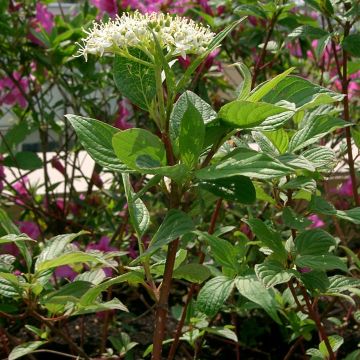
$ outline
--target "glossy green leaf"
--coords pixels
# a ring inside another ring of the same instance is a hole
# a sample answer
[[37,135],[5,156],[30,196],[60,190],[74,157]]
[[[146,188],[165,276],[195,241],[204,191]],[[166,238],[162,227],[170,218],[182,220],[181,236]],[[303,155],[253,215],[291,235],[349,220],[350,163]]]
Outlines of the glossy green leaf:
[[35,271],[39,271],[39,269],[42,263],[58,258],[62,254],[63,254],[66,246],[76,238],[81,235],[88,233],[84,231],[80,231],[79,233],[65,234],[56,236],[47,241],[44,248],[39,255],[35,264]]
[[263,133],[271,142],[276,148],[279,152],[281,154],[285,153],[287,150],[289,142],[289,138],[287,132],[283,129],[278,129],[278,130],[266,132]]
[[311,220],[310,220],[299,215],[294,212],[294,210],[289,207],[285,207],[283,210],[283,214],[282,216],[285,227],[286,226],[292,229],[301,230],[303,230],[312,224]]
[[[336,353],[344,342],[344,340],[341,336],[337,335],[332,335],[328,337],[328,340],[332,349],[334,353]],[[319,345],[319,349],[325,358],[328,358],[329,354],[328,350],[324,341],[321,341]]]
[[[175,104],[172,112],[170,118],[169,126],[169,130],[171,141],[173,145],[175,153],[178,154],[179,150],[179,142],[181,127],[181,125],[184,120],[186,114],[187,114],[185,122],[189,122],[191,117],[191,110],[189,114],[188,109],[194,107],[198,113],[195,112],[197,118],[197,122],[199,122],[198,115],[200,114],[203,124],[207,124],[210,123],[216,119],[217,115],[210,105],[208,104],[197,95],[190,91],[186,91],[179,97]],[[202,125],[197,124],[198,128]],[[204,130],[200,129],[201,133]]]
[[333,150],[327,147],[323,146],[319,146],[314,148],[304,151],[301,155],[307,160],[319,171],[324,170],[324,171],[328,170],[332,170],[333,168],[336,164],[336,156]]
[[238,269],[237,254],[236,248],[229,241],[225,240],[213,235],[204,232],[202,233],[198,233],[210,246],[211,250],[210,255],[215,258],[216,263],[224,267],[227,267],[235,271],[239,270]]
[[251,204],[255,202],[256,198],[256,191],[254,186],[251,180],[245,176],[239,175],[235,176],[199,182],[199,186],[217,196],[226,200],[233,201],[246,204]]
[[277,313],[277,306],[274,294],[271,289],[266,289],[264,285],[253,275],[248,275],[246,276],[240,276],[236,278],[236,286],[240,294],[249,300],[255,303],[265,310],[273,320],[279,324],[281,324],[281,321]]
[[163,222],[157,231],[154,235],[147,249],[142,256],[136,259],[137,261],[144,256],[149,256],[151,255],[163,246],[168,244],[172,241],[194,230],[194,225],[190,217],[185,213],[179,210],[171,209],[167,214]]
[[34,170],[42,168],[43,164],[42,160],[41,159],[37,154],[37,153],[27,151],[23,151],[15,154],[15,156],[9,156],[4,159],[3,162],[4,165],[10,167],[14,167],[25,170]]
[[14,360],[24,356],[30,354],[37,349],[46,343],[48,342],[46,341],[31,341],[33,342],[28,342],[18,345],[14,348],[13,349],[9,355],[8,360]]
[[278,84],[290,74],[295,68],[293,67],[288,69],[282,73],[267,81],[261,84],[255,88],[247,99],[248,101],[257,102],[263,98],[265,96]]
[[314,84],[309,81],[299,77],[293,76],[287,76],[272,90],[264,97],[263,101],[274,104],[285,101],[289,103],[293,103],[295,106],[297,111],[308,109],[324,104],[328,104],[339,101],[343,98],[343,95],[332,91],[326,88]]
[[223,106],[219,112],[219,116],[225,123],[234,127],[235,128],[243,129],[256,127],[266,121],[270,123],[274,121],[281,121],[282,124],[293,116],[294,112],[283,107],[263,102],[253,102],[249,100],[236,100]]
[[327,254],[331,246],[336,246],[336,241],[330,234],[325,231],[321,229],[313,229],[307,230],[302,232],[297,235],[295,243],[296,250],[299,255],[320,255]]
[[252,231],[261,242],[265,246],[272,250],[273,254],[278,260],[283,261],[287,259],[287,253],[283,244],[280,234],[266,226],[261,220],[257,219],[251,219],[247,221]]
[[290,141],[289,146],[289,152],[295,152],[316,142],[327,134],[337,129],[352,125],[347,122],[341,119],[325,115],[316,117],[310,121],[301,129],[294,134]]
[[202,283],[211,276],[211,273],[209,269],[205,266],[201,264],[195,263],[190,263],[188,264],[182,265],[175,270],[173,274],[173,278],[179,279],[183,279],[192,283],[202,284],[200,283]]
[[255,272],[258,278],[262,283],[266,287],[272,287],[279,284],[286,283],[293,277],[297,275],[297,271],[290,269],[286,269],[280,262],[273,260],[268,260],[260,264],[255,264]]
[[201,114],[193,104],[188,100],[188,106],[181,120],[180,126],[179,145],[180,157],[181,161],[185,164],[191,169],[197,166],[198,160],[203,148],[205,135],[205,127],[203,119]]
[[315,39],[319,39],[325,36],[328,36],[329,34],[328,32],[319,27],[315,27],[310,25],[303,25],[294,29],[291,33],[287,35],[288,38],[295,39],[300,37],[305,38]]
[[211,317],[215,315],[220,309],[224,304],[230,295],[232,291],[235,284],[234,280],[229,278],[225,276],[218,276],[208,281],[201,289],[198,295],[196,305],[197,309],[207,315]]
[[342,43],[342,47],[351,55],[355,57],[360,57],[360,34],[358,33],[353,33],[355,34],[350,34],[345,37]]
[[18,241],[36,241],[32,239],[26,234],[22,234],[18,235],[14,234],[10,234],[8,235],[7,235],[0,237],[0,244],[12,243],[16,243]]
[[113,136],[112,142],[115,154],[119,158],[121,162],[125,164],[130,168],[134,170],[138,170],[144,168],[160,167],[166,165],[166,152],[163,144],[159,138],[155,135],[146,130],[138,128],[133,128],[118,133]]
[[146,206],[140,198],[133,200],[134,194],[130,180],[129,175],[125,174],[122,174],[123,183],[124,185],[125,195],[127,199],[129,213],[131,222],[134,228],[139,239],[141,239],[148,227],[150,223],[150,215],[148,210]]
[[93,313],[97,313],[105,311],[113,310],[117,310],[121,311],[128,312],[128,310],[126,306],[118,299],[117,298],[113,298],[112,300],[106,302],[100,303],[96,303],[84,306],[78,306],[77,310],[71,315],[81,315]]
[[81,143],[92,158],[100,165],[112,170],[120,172],[129,171],[128,167],[121,163],[115,154],[112,144],[112,138],[119,130],[105,123],[94,119],[68,114],[67,118],[74,128]]
[[240,148],[233,151],[228,155],[221,159],[217,164],[209,166],[200,170],[196,171],[196,177],[203,180],[216,179],[235,176],[238,175],[242,175],[259,179],[265,179],[267,180],[287,175],[293,172],[294,170],[278,161],[265,154],[246,148]]
[[345,272],[347,271],[347,267],[345,263],[337,256],[329,254],[324,255],[298,255],[295,260],[295,264],[300,267],[309,268],[315,270],[328,270],[339,269]]
[[251,91],[252,76],[250,71],[246,65],[242,63],[235,63],[234,66],[236,66],[241,74],[243,81],[242,80],[241,86],[239,90],[239,94],[237,98],[239,100],[246,100],[248,97]]
[[[145,65],[132,60],[127,57],[116,55],[114,61],[114,79],[116,85],[123,95],[127,97],[130,101],[144,110],[148,110],[156,93],[156,85],[154,68]],[[148,57],[139,49],[131,49],[130,54],[141,60],[149,61]]]

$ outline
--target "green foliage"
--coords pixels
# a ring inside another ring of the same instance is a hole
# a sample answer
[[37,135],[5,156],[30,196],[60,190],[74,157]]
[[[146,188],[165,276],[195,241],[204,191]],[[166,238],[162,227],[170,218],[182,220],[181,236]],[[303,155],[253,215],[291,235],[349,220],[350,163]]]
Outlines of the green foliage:
[[[153,68],[128,58],[127,56],[122,56],[116,55],[114,61],[114,77],[115,83],[119,90],[136,105],[145,110],[150,110],[151,104],[156,92],[155,72]],[[149,60],[147,56],[140,49],[133,49],[129,52],[133,57],[148,62]]]

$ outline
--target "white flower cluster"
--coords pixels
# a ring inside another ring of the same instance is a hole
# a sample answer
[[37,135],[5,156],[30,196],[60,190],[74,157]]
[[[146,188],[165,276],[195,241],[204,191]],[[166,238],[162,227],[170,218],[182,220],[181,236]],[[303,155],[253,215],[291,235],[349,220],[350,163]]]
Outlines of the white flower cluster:
[[83,40],[83,44],[78,51],[79,56],[84,56],[87,61],[87,54],[102,55],[106,53],[127,53],[128,48],[138,48],[144,51],[150,56],[155,53],[154,33],[162,48],[167,50],[167,58],[181,55],[184,59],[187,54],[200,54],[206,51],[208,45],[213,39],[215,35],[207,27],[197,24],[192,20],[187,18],[160,13],[142,14],[138,12],[132,13],[125,13],[120,17],[106,23],[101,22],[99,23],[94,22],[92,30],[85,31],[88,36]]

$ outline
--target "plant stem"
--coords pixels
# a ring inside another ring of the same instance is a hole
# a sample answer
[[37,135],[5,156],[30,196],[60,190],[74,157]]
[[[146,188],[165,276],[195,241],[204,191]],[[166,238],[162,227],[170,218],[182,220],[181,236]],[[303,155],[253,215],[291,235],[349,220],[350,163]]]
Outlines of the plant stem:
[[[177,326],[173,341],[169,353],[168,360],[173,360],[179,343],[186,317],[187,310],[190,303],[196,290],[197,286],[196,284],[192,284],[189,290],[182,312],[181,317]],[[214,210],[211,219],[208,231],[209,234],[213,234],[215,229],[216,223],[220,210],[222,203],[222,199],[218,199]],[[204,252],[200,251],[199,260],[199,264],[202,264],[204,262],[205,256]]]
[[256,61],[252,78],[252,83],[251,88],[255,88],[256,80],[259,74],[261,67],[264,62],[265,56],[266,56],[267,46],[269,42],[273,32],[275,25],[276,22],[279,15],[278,13],[274,13],[273,17],[271,19],[269,26],[268,26],[266,38],[261,52],[257,62]]
[[320,337],[320,341],[324,341],[324,342],[329,354],[329,360],[336,360],[336,357],[333,351],[329,341],[328,337],[322,324],[318,313],[316,308],[311,304],[310,299],[306,290],[303,286],[300,286],[301,291],[303,296],[309,313],[309,317],[314,321],[319,332]]
[[[356,171],[355,173],[354,159],[352,151],[351,135],[350,128],[346,126],[345,131],[348,159],[350,174],[352,185],[353,195],[356,206],[360,206],[360,201],[358,192],[357,188]],[[347,63],[348,57],[347,53],[345,49],[343,49],[343,59],[342,82],[342,93],[344,94],[343,105],[343,116],[344,120],[349,122],[350,120],[348,92],[349,82],[347,71]],[[348,36],[350,29],[350,23],[346,21],[344,32],[344,37]]]

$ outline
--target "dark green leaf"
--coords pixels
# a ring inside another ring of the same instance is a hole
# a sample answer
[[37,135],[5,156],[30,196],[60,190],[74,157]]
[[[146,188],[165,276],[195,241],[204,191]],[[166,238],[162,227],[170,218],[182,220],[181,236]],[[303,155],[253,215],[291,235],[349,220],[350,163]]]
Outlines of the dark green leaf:
[[199,182],[199,186],[204,189],[221,198],[228,200],[246,204],[252,204],[256,199],[256,192],[255,188],[249,177],[239,175],[235,176],[206,181]]
[[257,219],[251,219],[247,221],[247,222],[253,232],[257,237],[263,244],[263,245],[267,247],[273,251],[273,256],[282,261],[286,260],[287,256],[287,253],[283,244],[280,234],[266,226],[261,220]]
[[276,285],[288,282],[293,276],[297,276],[298,273],[294,270],[290,269],[286,269],[280,262],[273,260],[268,260],[263,263],[255,265],[255,272],[259,280],[263,283],[265,287],[272,287]]
[[295,264],[300,267],[309,268],[313,270],[328,270],[339,269],[345,272],[347,271],[347,267],[345,263],[338,257],[330,254],[324,255],[299,255],[296,257]]
[[224,276],[218,276],[208,281],[202,288],[199,293],[196,304],[198,310],[211,317],[215,315],[218,312],[230,295],[233,289],[234,285],[234,280]]
[[284,225],[292,229],[301,230],[303,230],[312,224],[312,222],[308,219],[301,216],[297,214],[289,207],[285,207],[283,211],[283,217]]
[[200,284],[210,277],[211,273],[209,269],[205,266],[197,263],[192,263],[188,264],[182,265],[175,270],[173,274],[173,278],[182,279],[183,279],[190,282]]
[[266,311],[273,320],[279,324],[281,324],[281,321],[277,313],[277,305],[274,294],[272,289],[266,289],[262,283],[253,275],[246,275],[248,276],[236,277],[236,286],[240,294],[251,301],[257,304]]
[[[115,84],[125,97],[126,96],[133,103],[143,109],[148,110],[156,93],[156,85],[154,68],[141,64],[126,57],[116,55],[114,62],[114,76]],[[139,49],[131,49],[130,54],[137,58],[145,61],[149,61],[148,57]]]
[[188,106],[181,120],[180,129],[179,144],[179,148],[181,161],[185,164],[191,169],[196,167],[200,155],[202,151],[204,142],[205,134],[205,127],[203,119],[201,114],[193,104],[188,100]]
[[119,130],[109,125],[94,119],[68,114],[66,116],[74,128],[81,143],[92,158],[100,165],[115,171],[123,172],[129,169],[122,163],[119,160],[116,156],[112,144],[112,138]]
[[356,34],[351,34],[345,37],[342,43],[343,48],[351,55],[355,57],[360,57],[360,34],[358,33],[354,33]]
[[41,346],[48,342],[46,341],[33,341],[31,342],[27,342],[19,345],[14,348],[13,349],[9,355],[8,360],[14,360],[24,356],[30,354]]
[[10,156],[6,157],[3,162],[4,165],[10,167],[16,167],[20,169],[27,170],[35,170],[43,167],[43,163],[41,159],[37,154],[33,152],[23,151],[24,152],[20,152],[16,153],[14,157]]
[[295,241],[295,246],[298,254],[303,256],[304,255],[326,255],[329,251],[330,247],[335,245],[336,243],[335,239],[331,235],[325,231],[321,229],[310,229],[312,230],[307,230],[298,234]]
[[284,122],[288,120],[293,116],[294,112],[283,107],[262,102],[253,102],[249,100],[236,100],[225,105],[220,109],[219,116],[225,123],[239,129],[255,127],[266,121],[272,123],[274,120]]
[[199,170],[196,173],[197,178],[207,180],[212,179],[216,179],[235,176],[236,175],[242,175],[259,179],[271,179],[287,175],[293,172],[294,170],[278,161],[265,154],[246,148],[238,148],[230,153],[230,154],[221,159],[219,163]]

